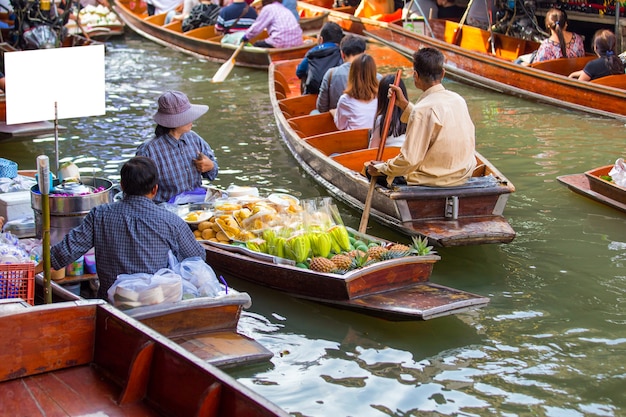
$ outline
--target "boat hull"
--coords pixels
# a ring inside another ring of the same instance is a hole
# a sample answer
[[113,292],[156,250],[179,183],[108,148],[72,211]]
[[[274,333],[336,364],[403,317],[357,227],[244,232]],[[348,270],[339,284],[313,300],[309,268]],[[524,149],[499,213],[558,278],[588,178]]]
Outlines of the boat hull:
[[609,165],[591,170],[584,173],[567,175],[557,177],[558,181],[565,185],[571,190],[579,194],[618,210],[626,213],[626,189],[601,178],[601,176],[607,176],[613,165]]
[[253,252],[243,248],[212,242],[206,242],[207,262],[224,275],[236,277],[266,287],[281,291],[293,296],[394,321],[415,320],[425,320],[456,313],[484,306],[489,302],[488,298],[458,290],[430,283],[429,279],[435,262],[440,259],[437,255],[423,256],[410,256],[381,262],[349,272],[344,275],[318,272],[288,264],[279,258]]
[[[215,32],[213,26],[207,26],[195,29],[188,32],[182,32],[180,21],[164,25],[164,15],[156,15],[148,17],[147,14],[134,12],[129,6],[129,2],[115,1],[113,8],[123,22],[131,29],[140,35],[161,45],[204,59],[221,63],[230,59],[238,45],[220,44],[221,35]],[[246,47],[236,56],[236,65],[255,68],[267,68],[271,61],[298,58],[302,58],[309,49],[315,45],[312,39],[307,38],[301,46],[290,48],[268,48]],[[317,25],[324,20],[320,21],[312,24]]]

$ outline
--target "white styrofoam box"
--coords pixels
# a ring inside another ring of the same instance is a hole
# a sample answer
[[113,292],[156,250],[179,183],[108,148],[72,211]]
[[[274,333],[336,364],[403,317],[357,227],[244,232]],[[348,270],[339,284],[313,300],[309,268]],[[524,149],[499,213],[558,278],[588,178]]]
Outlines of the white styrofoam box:
[[17,192],[0,193],[0,216],[3,216],[7,222],[16,219],[29,216],[35,216],[31,204],[30,191],[19,191]]

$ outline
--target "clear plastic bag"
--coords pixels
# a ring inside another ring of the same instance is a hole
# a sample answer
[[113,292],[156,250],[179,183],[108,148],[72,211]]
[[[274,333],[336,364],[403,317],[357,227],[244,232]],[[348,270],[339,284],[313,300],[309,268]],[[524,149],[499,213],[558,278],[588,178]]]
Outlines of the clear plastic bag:
[[[222,287],[213,269],[200,257],[191,257],[178,262],[170,250],[169,255],[169,263],[172,270],[181,276],[183,280],[187,281],[197,288],[197,296],[202,297],[215,297],[226,293],[227,289]],[[193,292],[190,291],[185,294],[188,296]]]
[[618,186],[626,187],[626,163],[622,157],[616,160],[613,168],[610,170],[609,175],[615,184],[620,185]]
[[170,269],[164,268],[157,271],[154,275],[144,273],[128,274],[120,274],[113,285],[108,290],[107,295],[110,303],[121,309],[125,309],[156,304],[167,302],[174,302],[182,300],[183,288],[182,279],[180,275]]

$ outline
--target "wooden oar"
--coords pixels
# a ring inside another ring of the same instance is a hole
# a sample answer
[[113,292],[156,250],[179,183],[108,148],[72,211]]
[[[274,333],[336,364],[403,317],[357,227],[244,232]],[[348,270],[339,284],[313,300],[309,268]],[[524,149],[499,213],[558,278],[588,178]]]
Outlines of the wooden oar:
[[473,2],[473,0],[470,0],[464,13],[457,27],[454,31],[452,43],[455,45],[459,45],[461,37],[462,31],[463,26],[468,15],[470,9]]
[[244,44],[242,41],[236,49],[230,58],[221,66],[213,77],[211,81],[215,83],[219,82],[223,82],[228,76],[234,67],[235,65],[235,60],[237,56],[244,46]]
[[[376,161],[380,161],[382,158],[387,137],[391,122],[391,119],[395,104],[396,96],[394,91],[390,98],[388,107],[385,116],[382,133],[377,153]],[[373,195],[378,177],[372,176],[369,189],[366,198],[362,216],[360,223],[359,230],[361,234],[366,232]],[[402,71],[400,68],[395,75],[394,86],[398,86],[400,82]]]

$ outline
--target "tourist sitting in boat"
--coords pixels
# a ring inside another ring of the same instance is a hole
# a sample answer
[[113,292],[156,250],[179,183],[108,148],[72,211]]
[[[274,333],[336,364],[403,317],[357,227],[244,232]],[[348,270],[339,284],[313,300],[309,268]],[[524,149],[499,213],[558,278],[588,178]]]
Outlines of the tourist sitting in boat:
[[351,64],[349,74],[347,86],[345,91],[338,100],[337,108],[329,111],[333,116],[336,127],[340,130],[349,130],[365,128],[370,129],[373,125],[376,112],[378,84],[376,65],[372,56],[365,53],[356,57]]
[[282,0],[255,0],[252,4],[253,8],[259,2],[262,6],[261,10],[256,20],[251,27],[247,30],[242,38],[242,42],[246,42],[267,30],[269,36],[265,39],[255,42],[253,46],[268,48],[287,48],[299,46],[303,43],[302,35],[302,29],[292,13],[286,7],[282,5]]
[[534,62],[539,62],[566,57],[569,58],[581,57],[585,55],[584,42],[582,36],[567,30],[568,26],[568,20],[565,11],[553,8],[546,13],[545,20],[545,27],[550,31],[550,36],[542,41],[537,51],[525,57],[520,57],[519,62],[523,65],[527,66]]
[[[234,0],[231,4],[221,9],[215,25],[215,31],[225,34],[240,32],[242,37],[244,32],[250,28],[255,21],[258,15],[255,9],[249,5],[248,1],[244,0]],[[240,42],[232,42],[236,44]]]
[[153,15],[165,13],[174,10],[182,4],[182,0],[148,0],[146,3],[147,7],[148,15],[152,16]]
[[208,106],[192,104],[184,93],[177,91],[168,91],[160,96],[158,100],[158,110],[153,119],[157,124],[154,137],[146,141],[138,147],[136,155],[151,157],[158,166],[160,179],[158,191],[154,199],[157,204],[166,202],[175,203],[204,201],[206,191],[202,186],[202,179],[214,180],[218,173],[218,165],[213,151],[206,141],[196,133],[192,131],[194,121],[208,111]]
[[576,71],[569,75],[570,78],[577,78],[582,81],[589,81],[611,75],[625,74],[624,65],[616,53],[616,36],[609,30],[605,29],[601,29],[594,34],[593,43],[593,48],[598,58],[588,62],[582,70]]
[[[79,226],[75,227],[59,242],[50,249],[51,268],[60,270],[82,256],[93,247],[95,251],[96,267],[100,285],[97,294],[98,298],[107,299],[107,291],[114,283],[118,275],[141,273],[155,274],[160,269],[168,267],[168,254],[170,250],[179,261],[193,257],[206,258],[206,252],[197,241],[188,225],[176,214],[153,203],[159,188],[159,180],[158,169],[152,159],[140,156],[132,158],[122,166],[120,173],[120,185],[124,194],[123,200],[97,206],[88,213]],[[42,272],[43,266],[41,262],[36,268],[36,272]]]
[[301,80],[302,94],[318,94],[322,80],[326,72],[331,68],[337,67],[343,63],[342,55],[339,44],[344,36],[343,30],[337,23],[331,22],[326,22],[322,28],[318,37],[318,44],[309,50],[296,69],[296,76]]
[[340,46],[340,50],[343,61],[343,64],[327,70],[321,82],[318,96],[316,102],[316,109],[319,113],[326,112],[337,107],[337,102],[346,89],[351,63],[356,57],[365,52],[367,43],[364,38],[349,34],[341,40]]
[[386,185],[390,185],[398,178],[405,180],[408,185],[446,186],[455,186],[464,184],[472,175],[476,165],[475,148],[475,128],[470,116],[466,102],[459,94],[446,90],[442,84],[445,71],[443,67],[445,57],[439,50],[432,48],[421,48],[413,54],[413,78],[415,86],[424,92],[415,104],[409,102],[401,88],[390,84],[389,93],[396,94],[396,104],[403,112],[400,120],[407,122],[406,139],[397,156],[386,161],[371,161],[365,164],[367,173],[372,176],[386,176]]
[[[388,75],[383,77],[379,83],[378,91],[377,106],[374,125],[373,126],[369,143],[369,148],[378,148],[380,144],[383,135],[384,119],[388,109],[390,102],[388,94],[389,86],[394,83],[395,75]],[[385,143],[385,146],[396,147],[401,147],[405,141],[407,124],[401,121],[402,110],[398,107],[394,106],[391,117],[391,121]],[[404,96],[408,96],[404,82],[400,79],[400,87]]]

